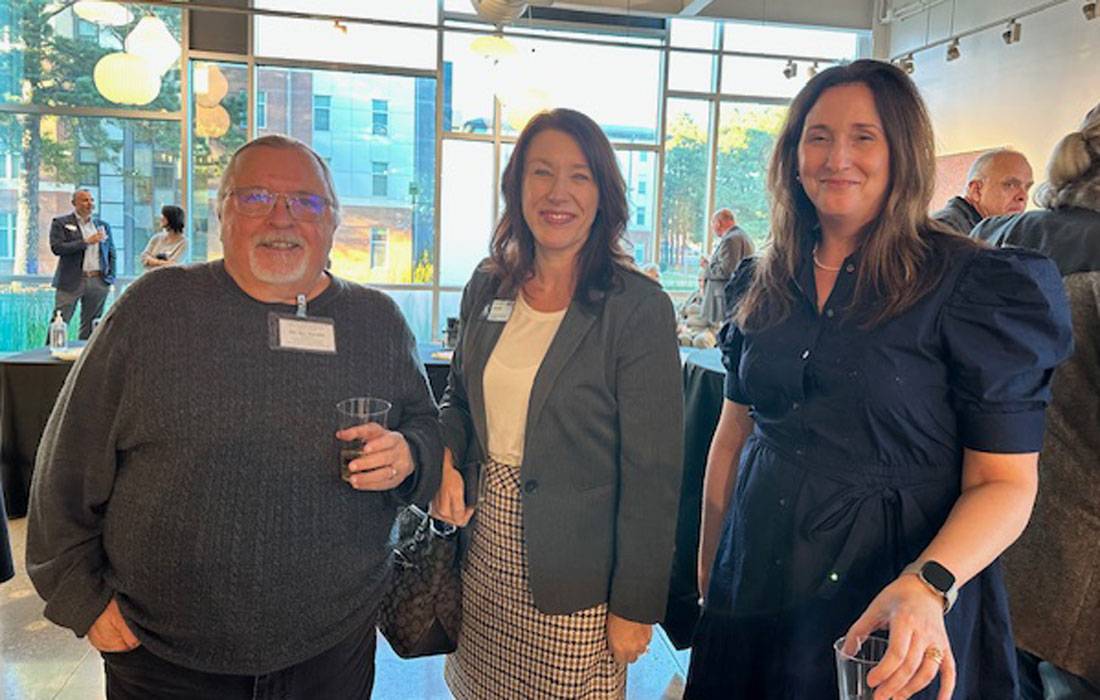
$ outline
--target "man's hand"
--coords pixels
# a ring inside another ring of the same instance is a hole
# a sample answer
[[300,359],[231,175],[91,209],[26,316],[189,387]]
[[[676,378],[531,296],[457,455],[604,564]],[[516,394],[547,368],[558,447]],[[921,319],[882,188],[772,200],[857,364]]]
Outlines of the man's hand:
[[106,238],[105,232],[101,230],[97,230],[97,232],[91,235],[84,238],[84,241],[88,244],[93,244],[98,243],[102,241]]
[[93,647],[102,652],[124,652],[137,648],[141,644],[129,628],[119,610],[116,600],[112,598],[105,609],[96,620],[88,631],[87,636],[88,641]]
[[607,629],[608,645],[613,657],[616,662],[625,664],[632,663],[645,653],[652,636],[652,625],[628,620],[609,612],[607,616]]
[[360,440],[364,445],[362,455],[348,463],[348,469],[351,473],[348,482],[358,490],[380,491],[393,489],[400,485],[415,469],[408,443],[400,432],[388,430],[376,423],[370,423],[338,431],[335,436],[342,441]]

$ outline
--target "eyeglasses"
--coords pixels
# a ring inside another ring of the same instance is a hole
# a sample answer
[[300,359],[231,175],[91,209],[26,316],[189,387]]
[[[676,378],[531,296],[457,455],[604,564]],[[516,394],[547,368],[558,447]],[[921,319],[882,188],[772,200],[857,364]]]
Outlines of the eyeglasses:
[[287,193],[269,191],[263,188],[242,188],[231,190],[230,195],[234,198],[238,211],[247,216],[257,217],[269,215],[280,197],[285,198],[292,216],[296,221],[313,222],[319,221],[331,203],[327,198],[314,194],[301,192]]

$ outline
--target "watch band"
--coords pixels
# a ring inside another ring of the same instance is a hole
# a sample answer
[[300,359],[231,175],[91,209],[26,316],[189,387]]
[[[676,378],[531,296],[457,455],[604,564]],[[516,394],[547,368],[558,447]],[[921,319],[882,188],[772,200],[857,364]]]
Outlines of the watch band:
[[955,576],[943,565],[933,560],[927,560],[923,562],[914,562],[903,569],[902,574],[914,574],[930,590],[940,595],[943,600],[944,614],[948,613],[955,603],[958,595],[958,589]]

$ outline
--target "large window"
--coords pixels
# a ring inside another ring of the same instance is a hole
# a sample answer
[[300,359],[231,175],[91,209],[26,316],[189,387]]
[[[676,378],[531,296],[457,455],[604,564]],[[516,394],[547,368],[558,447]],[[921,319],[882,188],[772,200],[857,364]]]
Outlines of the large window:
[[[287,134],[310,145],[330,167],[343,210],[329,262],[335,274],[382,288],[395,299],[420,339],[436,338],[446,317],[456,314],[462,287],[487,251],[503,202],[498,185],[520,131],[535,112],[554,105],[579,109],[595,119],[611,141],[627,188],[626,247],[637,263],[659,262],[665,287],[675,295],[694,289],[702,258],[714,247],[708,224],[712,211],[727,205],[758,243],[768,234],[766,167],[788,100],[809,78],[813,57],[823,63],[854,58],[867,41],[859,33],[700,19],[667,21],[665,29],[628,27],[613,15],[587,27],[542,24],[528,18],[496,30],[473,20],[470,0],[314,0],[309,11],[348,18],[338,21],[263,14],[272,11],[301,12],[301,0],[254,0],[248,46],[239,54],[201,53],[180,45],[184,16],[179,8],[157,5],[0,0],[0,352],[40,345],[53,298],[49,280],[56,262],[46,239],[51,218],[69,211],[72,189],[87,186],[115,233],[121,289],[142,271],[137,256],[156,229],[161,205],[186,204],[190,260],[212,260],[222,255],[216,200],[218,184],[233,150],[257,134]],[[197,22],[190,27],[191,46],[203,44]]]

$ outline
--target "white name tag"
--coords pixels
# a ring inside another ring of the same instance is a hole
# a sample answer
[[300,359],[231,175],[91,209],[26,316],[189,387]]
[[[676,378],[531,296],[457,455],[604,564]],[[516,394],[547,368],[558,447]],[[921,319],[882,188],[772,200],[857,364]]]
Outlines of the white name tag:
[[491,302],[486,318],[489,322],[506,322],[511,316],[515,304],[514,300],[497,299]]
[[73,231],[77,230],[77,226],[72,224],[66,224],[65,227],[68,230]]
[[273,349],[331,354],[336,354],[334,323],[331,319],[319,318],[306,318],[273,314],[271,346]]

